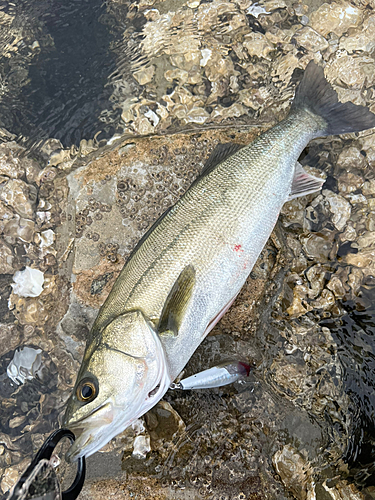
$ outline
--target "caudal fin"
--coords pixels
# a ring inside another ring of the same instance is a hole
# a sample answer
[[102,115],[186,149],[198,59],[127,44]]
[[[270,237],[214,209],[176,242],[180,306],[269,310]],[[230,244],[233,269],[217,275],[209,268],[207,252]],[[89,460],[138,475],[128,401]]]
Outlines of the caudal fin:
[[321,130],[322,135],[332,135],[360,131],[375,127],[375,115],[367,107],[356,105],[351,102],[342,103],[338,101],[337,94],[325,78],[323,69],[310,60],[305,70],[303,77],[296,90],[294,99],[291,110],[305,109],[319,116],[326,122],[326,126]]

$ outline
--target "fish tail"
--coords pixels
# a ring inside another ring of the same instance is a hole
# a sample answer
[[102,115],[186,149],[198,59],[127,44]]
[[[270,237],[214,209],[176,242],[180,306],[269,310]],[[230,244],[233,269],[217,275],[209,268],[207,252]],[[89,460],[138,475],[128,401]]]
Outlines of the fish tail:
[[338,97],[336,92],[325,78],[323,68],[310,61],[306,68],[303,77],[296,90],[294,100],[290,111],[302,109],[306,110],[321,118],[317,121],[321,126],[318,135],[331,135],[354,132],[360,131],[375,127],[375,114],[371,112],[368,108],[360,105],[356,105],[351,102],[342,103],[338,101]]

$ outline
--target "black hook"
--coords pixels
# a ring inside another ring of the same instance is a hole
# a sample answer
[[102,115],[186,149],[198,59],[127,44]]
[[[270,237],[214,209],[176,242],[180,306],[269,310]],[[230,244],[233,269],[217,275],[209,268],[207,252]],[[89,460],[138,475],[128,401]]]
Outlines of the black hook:
[[[7,500],[17,500],[17,495],[21,494],[22,487],[39,462],[44,459],[48,460],[50,459],[55,448],[58,443],[62,438],[67,437],[72,444],[75,440],[75,436],[69,429],[59,429],[50,435],[43,444],[30,464],[17,483],[13,491],[12,496]],[[62,500],[75,500],[78,496],[82,489],[85,479],[86,466],[84,457],[79,457],[77,464],[77,471],[76,476],[71,486],[66,491],[62,492]]]

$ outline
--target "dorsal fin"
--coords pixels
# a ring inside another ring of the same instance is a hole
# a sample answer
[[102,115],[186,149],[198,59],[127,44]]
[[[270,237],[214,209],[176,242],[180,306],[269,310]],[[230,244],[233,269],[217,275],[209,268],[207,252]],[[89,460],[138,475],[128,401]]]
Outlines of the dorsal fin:
[[158,327],[158,334],[172,333],[177,336],[182,320],[192,296],[193,289],[195,282],[195,271],[192,265],[188,265],[183,270],[172,287],[167,298],[162,311]]
[[199,177],[202,177],[206,175],[210,172],[218,165],[231,156],[244,147],[244,146],[238,144],[232,143],[227,143],[225,144],[219,143],[214,149],[209,157],[205,163]]

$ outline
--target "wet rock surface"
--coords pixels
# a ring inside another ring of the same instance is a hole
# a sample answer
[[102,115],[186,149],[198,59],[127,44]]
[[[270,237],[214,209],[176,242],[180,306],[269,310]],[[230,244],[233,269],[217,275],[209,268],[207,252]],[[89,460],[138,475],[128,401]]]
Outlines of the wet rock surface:
[[[302,4],[279,1],[263,1],[160,3],[142,0],[125,9],[123,2],[106,2],[107,15],[125,20],[120,48],[130,60],[124,67],[120,49],[116,47],[118,69],[111,97],[113,109],[101,115],[106,124],[119,117],[117,135],[106,144],[95,136],[67,149],[56,137],[43,143],[38,162],[4,128],[0,131],[5,142],[0,145],[0,407],[0,487],[3,494],[13,485],[49,432],[57,426],[80,365],[87,333],[130,252],[152,223],[187,190],[216,144],[230,142],[246,144],[286,115],[295,83],[311,58],[322,65],[341,100],[374,107],[374,18],[371,1]],[[246,358],[256,366],[249,380],[220,389],[183,392],[171,390],[157,406],[88,461],[88,479],[80,497],[98,499],[110,494],[114,498],[209,499],[374,499],[373,483],[375,448],[373,380],[374,376],[375,198],[375,135],[372,131],[314,140],[300,159],[306,170],[327,180],[321,192],[286,203],[271,238],[233,306],[195,353],[184,371],[188,376],[230,357]],[[2,12],[0,24],[16,32],[15,13]],[[17,66],[23,51],[7,47],[9,57]],[[20,353],[31,355],[22,365]]]

